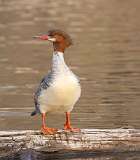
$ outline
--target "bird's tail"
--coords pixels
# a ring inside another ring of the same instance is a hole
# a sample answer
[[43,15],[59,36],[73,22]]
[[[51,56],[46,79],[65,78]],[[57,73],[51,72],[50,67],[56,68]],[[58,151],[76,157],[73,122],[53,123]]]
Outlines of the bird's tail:
[[31,116],[33,116],[37,114],[37,111],[35,109],[31,114]]

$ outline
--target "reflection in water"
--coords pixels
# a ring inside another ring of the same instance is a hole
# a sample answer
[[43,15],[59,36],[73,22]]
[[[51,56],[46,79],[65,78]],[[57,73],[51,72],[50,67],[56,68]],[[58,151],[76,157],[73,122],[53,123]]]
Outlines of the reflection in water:
[[[81,128],[115,128],[129,125],[136,128],[140,128],[140,97],[140,47],[139,43],[140,39],[140,24],[139,20],[140,6],[140,2],[128,0],[127,1],[117,0],[110,1],[98,0],[88,0],[83,1],[77,0],[60,1],[42,0],[25,0],[21,1],[15,0],[10,1],[6,0],[0,2],[0,79],[0,121],[0,129],[38,129],[40,125],[39,116],[31,118],[29,115],[33,107],[33,93],[41,78],[46,74],[49,69],[51,61],[51,54],[52,50],[50,44],[45,42],[31,40],[33,36],[40,33],[44,33],[53,28],[59,28],[68,32],[73,38],[75,45],[68,50],[65,55],[66,61],[75,73],[80,76],[82,87],[82,96],[80,100],[77,104],[73,112],[72,119],[74,125]],[[48,124],[55,127],[62,128],[64,117],[59,115],[48,117]]]

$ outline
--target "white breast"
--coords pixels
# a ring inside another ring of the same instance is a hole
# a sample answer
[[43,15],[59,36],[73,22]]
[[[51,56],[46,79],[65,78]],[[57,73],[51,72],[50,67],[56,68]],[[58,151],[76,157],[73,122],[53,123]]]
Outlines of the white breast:
[[54,54],[53,59],[53,64],[52,73],[54,76],[52,85],[45,90],[43,90],[38,98],[38,99],[40,106],[40,111],[43,112],[63,112],[70,111],[72,110],[74,105],[77,101],[79,98],[81,94],[81,88],[79,83],[77,79],[73,73],[70,70],[65,63],[63,57],[63,53],[59,52],[61,53]]
[[74,77],[68,77],[62,76],[57,79],[56,80],[54,84],[46,90],[43,90],[39,98],[40,106],[43,106],[43,111],[45,108],[45,111],[52,111],[63,112],[70,111],[72,110],[74,105],[77,101],[79,98],[81,93],[81,89],[79,84],[78,83],[75,79]]

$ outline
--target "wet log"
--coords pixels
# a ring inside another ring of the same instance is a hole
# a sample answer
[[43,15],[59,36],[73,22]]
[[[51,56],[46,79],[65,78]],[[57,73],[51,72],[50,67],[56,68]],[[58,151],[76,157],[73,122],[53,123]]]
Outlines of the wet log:
[[39,132],[41,131],[29,130],[5,131],[0,131],[0,156],[7,154],[13,153],[30,149],[37,151],[50,152],[65,150],[88,151],[92,151],[97,152],[95,151],[108,152],[113,152],[136,151],[140,151],[140,129],[82,129],[81,132],[67,132],[63,130],[58,130],[57,134],[51,135],[43,135]]

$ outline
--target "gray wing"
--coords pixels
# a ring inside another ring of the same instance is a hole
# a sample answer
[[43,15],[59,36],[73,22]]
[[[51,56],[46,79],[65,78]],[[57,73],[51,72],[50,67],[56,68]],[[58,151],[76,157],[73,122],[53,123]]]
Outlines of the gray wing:
[[52,72],[49,72],[47,76],[46,76],[42,79],[38,88],[37,89],[37,90],[34,95],[35,110],[34,113],[33,111],[31,115],[34,115],[39,112],[39,105],[40,105],[38,101],[38,97],[40,96],[42,90],[47,90],[45,89],[49,88],[52,83]]
[[50,86],[52,82],[52,72],[49,72],[47,76],[44,77],[40,83],[40,86],[38,86],[42,89],[47,89],[49,86],[50,88]]

